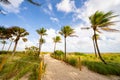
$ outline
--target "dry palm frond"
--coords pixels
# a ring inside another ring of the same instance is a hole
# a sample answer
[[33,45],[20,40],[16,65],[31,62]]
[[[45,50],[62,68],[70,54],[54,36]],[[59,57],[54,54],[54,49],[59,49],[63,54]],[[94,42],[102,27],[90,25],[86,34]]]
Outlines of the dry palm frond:
[[119,30],[108,28],[110,27],[101,27],[102,30],[109,32],[119,32]]

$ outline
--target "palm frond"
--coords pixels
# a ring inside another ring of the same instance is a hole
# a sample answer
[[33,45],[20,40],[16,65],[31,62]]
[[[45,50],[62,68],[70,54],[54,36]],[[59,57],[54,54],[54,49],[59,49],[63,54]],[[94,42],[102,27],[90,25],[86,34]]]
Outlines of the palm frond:
[[41,6],[41,4],[37,2],[35,2],[32,0],[27,0],[28,2],[32,4],[37,6]]
[[98,25],[100,27],[105,27],[115,25],[115,22],[117,21],[110,21],[112,22],[107,21],[103,23]]
[[87,29],[91,29],[91,27],[84,27],[80,28],[84,30],[85,29],[89,30]]
[[0,0],[1,3],[6,4],[11,4],[9,0]]
[[98,29],[95,30],[99,33],[103,33]]
[[116,29],[112,29],[108,27],[101,27],[102,30],[109,32],[118,32],[120,31]]

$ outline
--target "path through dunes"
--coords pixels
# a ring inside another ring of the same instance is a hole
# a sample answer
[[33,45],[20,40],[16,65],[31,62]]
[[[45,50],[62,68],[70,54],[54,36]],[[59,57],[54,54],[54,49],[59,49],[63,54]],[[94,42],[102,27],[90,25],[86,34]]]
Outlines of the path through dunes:
[[51,58],[49,54],[45,55],[45,62],[47,65],[45,74],[42,79],[43,80],[119,80],[120,78],[115,76],[116,77],[112,76],[107,77],[109,76],[107,76],[101,75],[97,73],[93,72],[89,70],[85,67],[82,68],[82,71],[80,71],[77,69],[69,65],[68,65],[65,63],[61,61]]

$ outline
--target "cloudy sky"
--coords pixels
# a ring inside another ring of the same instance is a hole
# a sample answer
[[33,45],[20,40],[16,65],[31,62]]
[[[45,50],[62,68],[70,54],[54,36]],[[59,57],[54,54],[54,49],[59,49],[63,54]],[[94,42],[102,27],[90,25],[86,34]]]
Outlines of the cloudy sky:
[[[89,21],[88,17],[96,11],[98,10],[106,12],[109,11],[113,11],[114,13],[115,14],[120,15],[120,0],[75,0],[34,0],[41,3],[42,5],[39,7],[33,5],[29,3],[24,0],[9,0],[11,3],[11,5],[5,5],[1,3],[0,4],[0,9],[2,9],[4,13],[8,14],[6,16],[2,15],[0,15],[0,25],[3,25],[7,27],[15,26],[19,26],[25,28],[30,34],[31,35],[27,36],[28,40],[25,44],[21,39],[19,42],[18,47],[17,45],[17,50],[24,50],[25,46],[29,47],[30,46],[38,46],[38,42],[39,36],[36,32],[36,30],[42,27],[46,28],[47,29],[47,33],[48,35],[44,37],[46,39],[46,43],[42,46],[42,51],[53,51],[54,44],[52,38],[59,34],[58,33],[61,28],[62,27],[66,25],[70,25],[71,27],[75,29],[75,35],[79,36],[77,37],[68,37],[67,40],[67,51],[70,52],[93,52],[93,46],[91,38],[92,34],[93,36],[93,32],[90,28],[90,30],[81,30],[81,27],[87,27],[91,26]],[[106,32],[102,31],[102,32],[100,35],[100,40],[98,41],[101,52],[120,52],[120,32],[113,33],[109,32]],[[61,35],[62,41],[62,43],[58,43],[57,45],[57,49],[62,50],[64,50],[64,43],[63,38]],[[113,28],[120,30],[120,24],[119,22],[115,25],[110,27]],[[7,49],[9,44],[10,44],[8,40],[7,43],[8,44],[4,47]],[[120,20],[120,16],[114,19],[115,20]],[[0,50],[2,46],[0,43]],[[13,48],[12,46],[11,51]]]

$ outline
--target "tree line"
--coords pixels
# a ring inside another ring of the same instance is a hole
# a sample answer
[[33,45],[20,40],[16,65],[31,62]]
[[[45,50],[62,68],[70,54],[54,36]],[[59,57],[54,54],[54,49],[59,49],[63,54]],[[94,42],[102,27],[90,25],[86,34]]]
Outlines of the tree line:
[[[99,39],[99,35],[101,32],[101,30],[112,32],[115,32],[120,30],[112,29],[108,26],[114,25],[117,21],[113,21],[111,20],[119,15],[114,15],[112,11],[106,12],[100,11],[96,11],[96,12],[89,17],[89,18],[91,25],[90,27],[82,28],[80,29],[92,29],[94,34],[93,35],[91,38],[93,40],[93,44],[96,57],[97,57],[98,55],[102,62],[105,62],[103,63],[107,64],[103,58],[102,58],[99,48],[97,40]],[[24,37],[30,34],[23,28],[17,26],[9,27],[11,28],[6,28],[2,26],[0,26],[0,39],[4,40],[2,42],[4,45],[5,43],[5,39],[10,39],[10,40],[15,42],[14,48],[13,51],[13,56],[16,50],[17,45],[20,38],[24,38],[23,39],[24,42],[28,40],[25,38]],[[75,32],[73,28],[70,27],[72,26],[67,25],[65,26],[63,26],[59,32],[59,34],[63,36],[64,38],[64,58],[66,61],[66,48],[67,46],[66,44],[67,40],[66,42],[67,37],[73,37],[77,35],[74,35]],[[43,43],[45,43],[44,35],[45,36],[49,34],[45,33],[48,31],[43,27],[35,31],[39,34],[40,37],[39,38],[38,56],[42,55],[41,54],[41,48]],[[56,36],[53,38],[54,44],[55,42],[54,47],[54,53],[56,48],[56,43],[60,43],[61,41],[61,40],[60,36]],[[13,40],[13,36],[15,37]]]

